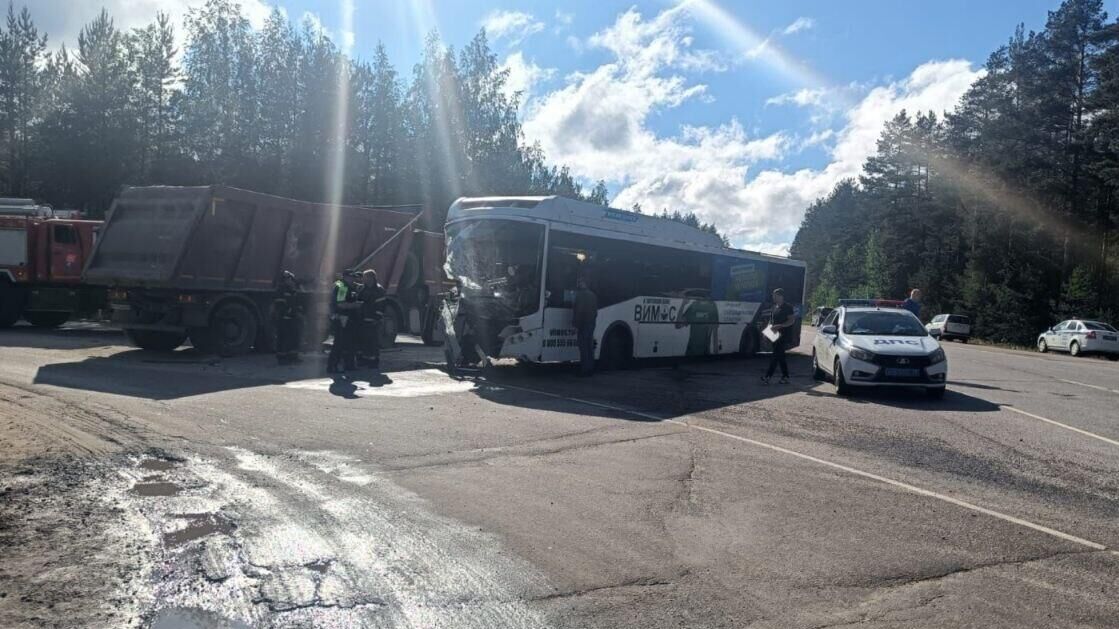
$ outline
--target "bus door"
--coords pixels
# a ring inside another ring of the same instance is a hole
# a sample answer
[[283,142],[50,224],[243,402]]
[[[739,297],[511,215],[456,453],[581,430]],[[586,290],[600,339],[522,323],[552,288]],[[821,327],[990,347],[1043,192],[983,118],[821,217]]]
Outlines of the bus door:
[[562,362],[577,361],[579,357],[576,331],[572,319],[576,283],[589,261],[591,254],[585,247],[567,246],[568,243],[549,244],[546,268],[545,292],[540,361],[545,362]]

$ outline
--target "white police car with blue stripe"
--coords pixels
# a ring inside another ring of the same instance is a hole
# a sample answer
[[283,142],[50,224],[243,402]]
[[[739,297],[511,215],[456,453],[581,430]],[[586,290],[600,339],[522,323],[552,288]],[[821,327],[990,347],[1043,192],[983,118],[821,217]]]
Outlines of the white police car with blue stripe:
[[857,388],[890,387],[922,387],[931,398],[943,397],[947,380],[947,358],[938,341],[930,335],[917,317],[904,309],[873,306],[841,306],[822,323],[813,342],[813,368],[816,379],[830,378],[835,384],[838,394],[847,395]]

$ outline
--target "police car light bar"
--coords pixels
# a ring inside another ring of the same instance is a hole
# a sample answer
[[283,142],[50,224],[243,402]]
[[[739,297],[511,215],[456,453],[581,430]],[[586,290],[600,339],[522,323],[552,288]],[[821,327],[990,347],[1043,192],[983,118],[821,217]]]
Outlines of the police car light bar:
[[876,299],[840,299],[838,305],[848,307],[871,307],[902,308],[903,301],[898,300]]

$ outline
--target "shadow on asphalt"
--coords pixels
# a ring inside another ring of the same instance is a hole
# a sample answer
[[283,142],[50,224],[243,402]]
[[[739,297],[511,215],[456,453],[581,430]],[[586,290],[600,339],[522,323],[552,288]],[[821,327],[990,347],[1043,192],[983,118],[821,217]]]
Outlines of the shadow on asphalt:
[[24,324],[20,324],[0,331],[0,347],[11,347],[62,350],[85,349],[96,347],[118,346],[128,344],[122,331],[93,322],[76,321],[65,324],[57,329],[39,328]]
[[[768,363],[768,354],[747,359],[732,357],[709,357],[693,359],[657,359],[636,361],[631,369],[598,372],[587,378],[578,377],[578,365],[531,365],[497,364],[480,372],[479,381],[495,386],[477,388],[473,393],[497,404],[544,410],[555,409],[555,398],[518,391],[517,387],[565,398],[593,402],[573,408],[566,406],[563,411],[639,422],[658,420],[624,411],[634,411],[665,419],[797,393],[801,389],[790,385],[761,385],[759,378]],[[806,382],[810,362],[807,356],[788,354],[788,363],[794,379]],[[608,405],[616,408],[605,408],[594,404]]]
[[[226,359],[202,353],[189,347],[170,352],[155,352],[138,349],[128,349],[105,357],[89,357],[81,361],[56,363],[40,366],[33,383],[157,400],[176,399],[218,392],[326,378],[326,354],[304,353],[300,364],[278,365],[273,354],[254,354]],[[364,382],[373,387],[388,386],[393,381],[384,374],[433,368],[432,358],[442,359],[442,349],[407,343],[383,351],[381,375],[371,369],[360,369],[349,373],[346,378],[336,378],[329,392],[347,398],[346,389],[352,387],[350,395],[357,389],[352,382]]]
[[[761,354],[749,359],[721,357],[680,362],[660,360],[638,362],[633,369],[597,373],[589,378],[579,378],[575,365],[495,365],[477,373],[478,380],[495,386],[476,388],[475,395],[499,404],[543,410],[555,408],[555,399],[518,391],[515,387],[616,407],[612,409],[585,404],[577,408],[563,408],[567,412],[637,421],[657,421],[627,412],[634,411],[665,419],[799,394],[827,398],[837,397],[830,384],[817,382],[811,378],[810,356],[797,352],[788,354],[792,385],[762,384],[760,378],[768,365],[769,355]],[[866,389],[847,399],[860,405],[942,412],[978,413],[999,411],[999,406],[956,389],[951,383],[943,399],[931,399],[919,388]]]

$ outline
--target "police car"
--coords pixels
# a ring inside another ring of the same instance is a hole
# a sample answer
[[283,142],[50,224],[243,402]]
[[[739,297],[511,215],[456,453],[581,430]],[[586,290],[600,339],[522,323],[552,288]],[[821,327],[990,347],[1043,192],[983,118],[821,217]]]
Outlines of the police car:
[[813,368],[816,379],[828,377],[833,381],[839,395],[848,395],[855,389],[867,387],[922,387],[930,397],[939,398],[944,395],[947,378],[947,359],[937,340],[930,336],[918,318],[893,302],[845,300],[823,323],[817,331],[813,346]]

